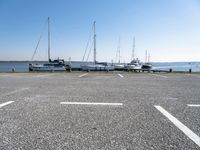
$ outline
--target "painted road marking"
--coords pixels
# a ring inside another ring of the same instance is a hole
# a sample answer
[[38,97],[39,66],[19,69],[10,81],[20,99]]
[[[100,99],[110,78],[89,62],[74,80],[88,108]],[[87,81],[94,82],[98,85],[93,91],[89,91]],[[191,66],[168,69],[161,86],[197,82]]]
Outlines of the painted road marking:
[[169,78],[167,76],[156,74],[151,74],[151,75],[164,78]]
[[104,105],[117,106],[121,106],[124,104],[122,103],[98,103],[84,102],[60,102],[60,104],[74,105]]
[[156,105],[154,107],[158,110],[166,117],[178,128],[187,136],[195,143],[200,147],[200,137],[198,136],[186,126],[173,116],[160,106]]
[[124,76],[120,74],[117,75],[120,76],[122,78],[124,78]]
[[14,94],[20,92],[25,91],[23,90],[28,90],[30,88],[23,88],[21,89],[15,90],[4,94],[0,95],[2,97]]
[[200,107],[200,104],[187,104],[187,106],[192,107]]
[[178,98],[174,97],[170,97],[166,99],[173,100],[178,100]]
[[37,78],[44,77],[52,76],[54,74],[41,74],[36,76]]
[[79,78],[83,77],[87,75],[88,75],[88,73],[84,73],[86,74],[79,75]]
[[15,101],[10,101],[0,104],[0,108],[4,106],[8,105],[14,102]]

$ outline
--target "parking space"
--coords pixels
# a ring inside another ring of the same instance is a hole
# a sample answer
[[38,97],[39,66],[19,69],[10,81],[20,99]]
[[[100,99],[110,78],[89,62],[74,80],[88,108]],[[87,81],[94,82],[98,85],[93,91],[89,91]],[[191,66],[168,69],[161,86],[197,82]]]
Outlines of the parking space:
[[[32,73],[28,74],[17,74],[16,78],[12,75],[8,74],[4,74],[2,78],[0,76],[0,131],[0,148],[3,149],[122,149],[126,150],[133,149],[200,149],[199,141],[200,132],[199,128],[200,124],[200,120],[198,116],[200,115],[200,98],[199,91],[200,85],[196,82],[200,79],[191,76],[188,78],[183,79],[184,74],[173,74],[123,73],[120,72],[112,73],[79,72],[81,73],[42,73],[38,74]],[[23,80],[18,78],[24,76]]]

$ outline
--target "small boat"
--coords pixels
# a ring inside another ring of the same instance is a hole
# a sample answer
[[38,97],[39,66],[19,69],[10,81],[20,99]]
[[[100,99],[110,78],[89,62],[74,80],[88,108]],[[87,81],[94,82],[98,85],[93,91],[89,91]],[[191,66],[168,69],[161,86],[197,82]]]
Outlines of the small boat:
[[130,64],[125,65],[125,69],[128,70],[141,70],[142,66],[138,58],[134,59],[129,63]]
[[146,63],[142,65],[142,69],[147,70],[153,69],[152,68],[152,64],[148,63]]
[[148,56],[148,61],[147,58],[147,49],[146,51],[145,58],[145,62],[142,66],[143,71],[144,70],[148,70],[152,69],[152,64],[150,62],[150,53]]
[[121,71],[125,69],[125,68],[124,64],[115,64],[114,67],[115,70],[117,70]]
[[[29,64],[29,71],[65,71],[70,70],[70,65],[66,64],[65,63],[64,59],[59,59],[59,58],[55,60],[52,61],[50,58],[50,19],[48,16],[48,63],[40,64]],[[34,56],[36,51],[35,51],[33,56],[32,58],[32,60]]]

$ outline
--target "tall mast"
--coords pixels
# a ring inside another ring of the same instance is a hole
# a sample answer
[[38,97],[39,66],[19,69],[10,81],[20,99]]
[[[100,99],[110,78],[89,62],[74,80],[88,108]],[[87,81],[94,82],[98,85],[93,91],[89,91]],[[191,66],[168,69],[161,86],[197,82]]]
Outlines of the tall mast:
[[94,64],[96,64],[96,39],[95,26],[96,22],[94,20]]
[[50,63],[50,18],[48,16],[48,60]]
[[147,63],[147,51],[146,49],[145,58],[145,63]]
[[120,36],[119,39],[119,44],[118,42],[119,46],[118,44],[118,50],[119,58],[118,63],[120,63],[120,56],[121,58],[120,53]]
[[148,55],[148,63],[150,63],[150,52]]
[[133,41],[132,54],[132,59],[131,57],[132,60],[131,61],[135,59],[135,37],[133,37]]
[[116,63],[120,63],[120,57],[121,59],[120,52],[120,36],[119,36],[117,48],[115,60]]

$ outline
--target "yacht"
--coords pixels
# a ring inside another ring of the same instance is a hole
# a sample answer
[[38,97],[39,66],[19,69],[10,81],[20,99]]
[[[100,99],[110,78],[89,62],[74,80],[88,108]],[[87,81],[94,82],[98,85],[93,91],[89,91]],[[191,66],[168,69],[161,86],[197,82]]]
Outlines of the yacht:
[[132,55],[131,62],[126,65],[125,66],[125,70],[132,71],[132,70],[136,71],[137,70],[141,70],[142,66],[140,61],[137,57],[135,60],[135,37],[133,38],[133,42]]
[[[70,65],[66,64],[65,63],[64,59],[59,59],[59,58],[55,60],[51,60],[50,57],[50,19],[48,16],[48,63],[40,64],[29,64],[29,71],[66,71],[70,69]],[[32,58],[32,60],[36,52],[36,50],[35,51]],[[37,44],[37,47],[36,48],[39,46]],[[39,45],[39,42],[38,43]]]
[[81,66],[82,70],[85,71],[112,71],[114,70],[114,66],[111,65],[105,62],[97,62],[96,59],[96,33],[95,28],[96,22],[94,21],[93,25],[94,33],[93,37],[94,53],[94,60],[92,64],[88,64],[90,63],[82,65]]
[[48,63],[40,64],[29,64],[29,71],[68,71],[70,68],[70,66],[65,64],[64,60],[62,59],[57,59],[52,61],[51,58]]
[[137,57],[136,59],[134,59],[129,63],[126,65],[125,64],[125,69],[127,70],[131,70],[129,71],[134,70],[141,70],[142,66],[140,61]]

